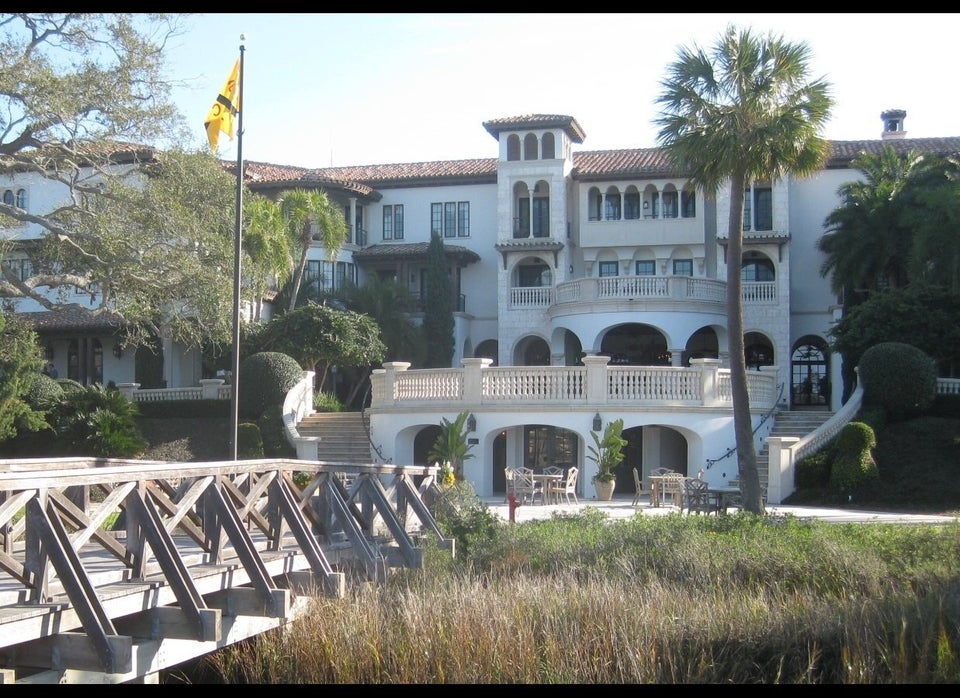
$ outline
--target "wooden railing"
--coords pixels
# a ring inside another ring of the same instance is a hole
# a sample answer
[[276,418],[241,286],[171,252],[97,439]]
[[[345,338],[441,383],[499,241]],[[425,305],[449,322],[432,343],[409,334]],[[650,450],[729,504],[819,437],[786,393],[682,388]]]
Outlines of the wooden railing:
[[306,611],[311,594],[344,595],[347,570],[369,581],[383,581],[391,567],[423,567],[419,536],[434,536],[442,547],[453,551],[453,541],[444,538],[421,495],[434,491],[435,466],[352,465],[293,460],[260,460],[202,463],[165,463],[108,459],[0,460],[0,647],[6,648],[6,664],[0,664],[0,680],[31,682],[120,682],[139,678],[283,624]]

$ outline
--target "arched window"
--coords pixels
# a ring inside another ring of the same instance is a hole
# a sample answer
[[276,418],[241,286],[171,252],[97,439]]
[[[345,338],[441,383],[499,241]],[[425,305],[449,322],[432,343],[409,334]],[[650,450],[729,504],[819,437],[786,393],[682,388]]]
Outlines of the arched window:
[[621,216],[621,196],[619,190],[615,187],[609,187],[606,193],[604,204],[604,220],[620,220]]
[[662,193],[662,198],[663,218],[678,218],[678,194],[673,185],[668,185]]
[[16,198],[16,206],[21,209],[26,210],[27,206],[26,191],[22,188],[17,191]]
[[775,280],[775,273],[772,261],[764,257],[752,257],[744,259],[741,268],[741,280],[745,282],[763,282]]
[[15,201],[14,192],[11,190],[5,190],[3,196],[3,203],[11,206],[15,205]]
[[640,218],[640,194],[635,186],[631,185],[627,189],[624,196],[624,220],[635,220]]
[[588,193],[588,220],[593,221],[597,221],[601,220],[602,201],[603,199],[602,195],[598,188],[592,187]]
[[552,273],[548,265],[541,260],[531,260],[520,263],[517,268],[517,286],[529,288],[532,287],[548,287],[552,285]]
[[520,154],[520,141],[519,136],[515,134],[508,135],[507,144],[507,161],[518,161],[521,159]]
[[524,141],[524,160],[536,160],[538,157],[538,142],[537,137],[531,133],[525,136]]
[[542,144],[542,159],[553,159],[556,157],[555,152],[555,138],[553,132],[548,132],[544,134]]
[[791,375],[792,401],[794,406],[829,405],[830,391],[827,349],[826,342],[819,337],[807,336],[799,340],[791,357]]
[[681,194],[681,216],[684,218],[696,218],[696,199],[695,190],[691,188],[685,188]]

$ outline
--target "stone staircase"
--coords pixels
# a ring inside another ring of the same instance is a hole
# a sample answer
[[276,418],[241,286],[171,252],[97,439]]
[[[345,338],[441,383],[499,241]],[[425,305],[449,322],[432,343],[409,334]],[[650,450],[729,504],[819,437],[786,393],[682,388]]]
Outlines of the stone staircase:
[[320,437],[317,447],[317,460],[341,463],[357,463],[368,464],[376,462],[371,448],[362,412],[318,412],[306,416],[297,426],[300,435],[306,437]]
[[[834,413],[826,410],[797,410],[791,411],[786,410],[775,413],[774,422],[770,435],[776,437],[794,437],[801,438],[814,430],[829,419]],[[766,488],[768,480],[769,460],[768,448],[765,442],[762,448],[757,455],[757,464],[761,487]]]

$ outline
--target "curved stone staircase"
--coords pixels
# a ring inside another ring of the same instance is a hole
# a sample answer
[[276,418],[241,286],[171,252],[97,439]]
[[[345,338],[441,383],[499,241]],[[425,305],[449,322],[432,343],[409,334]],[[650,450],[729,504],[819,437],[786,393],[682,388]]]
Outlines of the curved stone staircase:
[[[776,437],[793,437],[802,438],[816,429],[833,416],[833,412],[825,410],[780,410],[774,416],[774,422],[769,436]],[[765,489],[768,483],[769,459],[769,452],[765,442],[762,448],[757,455],[757,464],[761,487]],[[735,485],[736,480],[730,482]]]

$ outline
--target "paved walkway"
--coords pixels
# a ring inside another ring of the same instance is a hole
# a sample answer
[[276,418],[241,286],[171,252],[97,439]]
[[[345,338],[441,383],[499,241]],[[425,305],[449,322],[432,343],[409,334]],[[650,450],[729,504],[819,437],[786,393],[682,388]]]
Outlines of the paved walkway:
[[[927,514],[911,514],[895,512],[865,511],[809,506],[768,505],[765,510],[771,515],[792,515],[800,519],[816,519],[838,523],[947,523],[960,521],[958,517]],[[616,496],[610,501],[604,502],[593,499],[581,499],[579,504],[520,505],[515,511],[516,522],[549,518],[555,513],[569,514],[576,513],[586,507],[596,507],[612,518],[628,518],[638,513],[646,515],[663,515],[680,512],[679,508],[673,505],[657,507],[651,506],[647,497],[643,496],[636,507],[632,505],[633,495]],[[505,520],[509,520],[509,510],[501,495],[483,499],[491,512]]]

